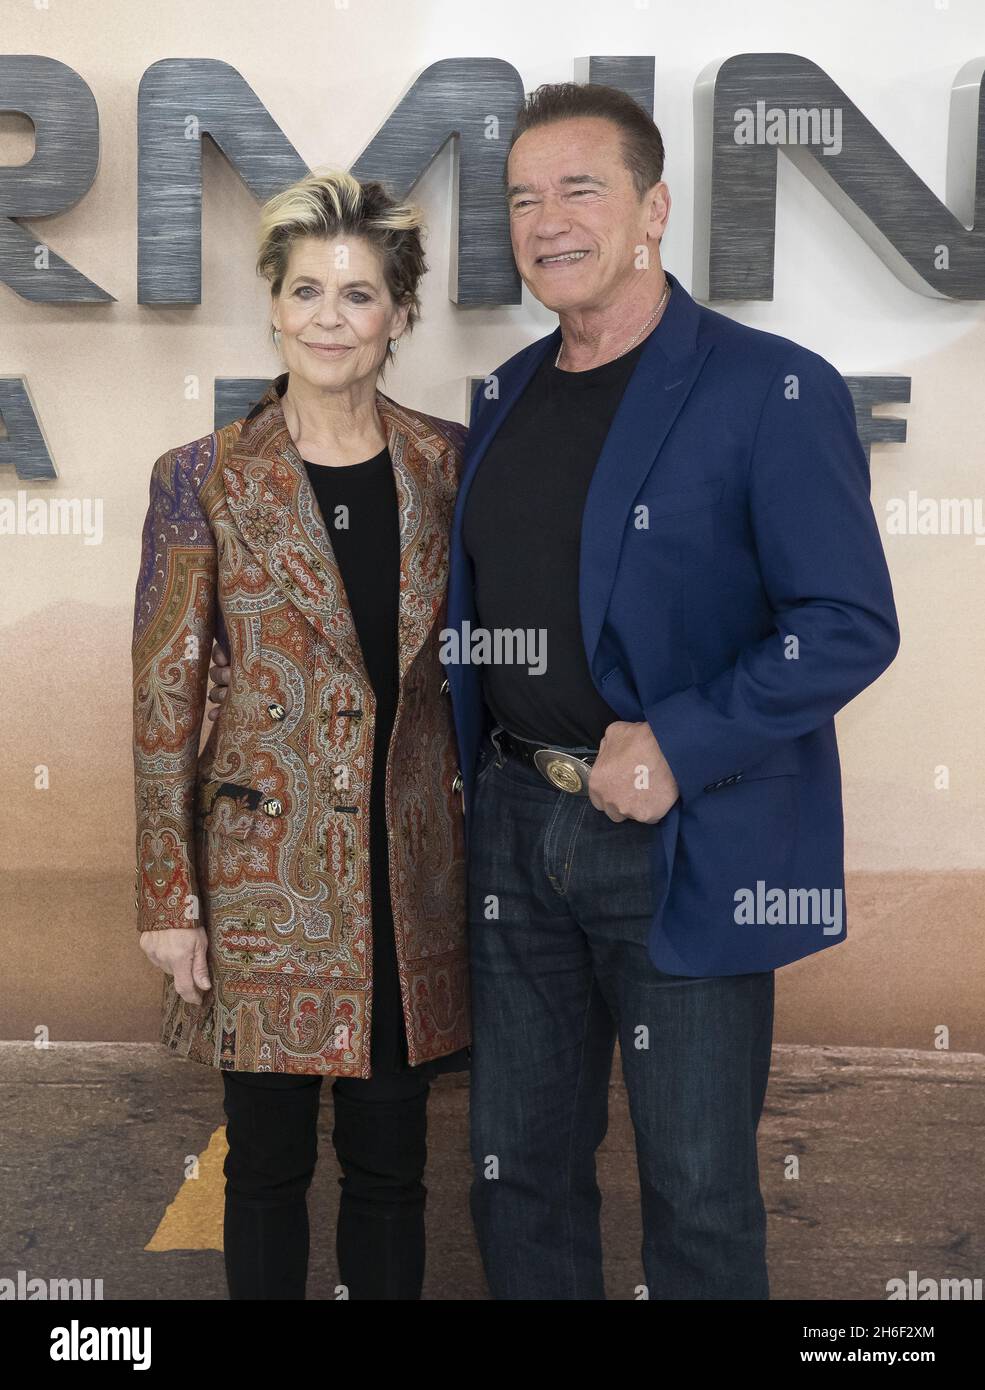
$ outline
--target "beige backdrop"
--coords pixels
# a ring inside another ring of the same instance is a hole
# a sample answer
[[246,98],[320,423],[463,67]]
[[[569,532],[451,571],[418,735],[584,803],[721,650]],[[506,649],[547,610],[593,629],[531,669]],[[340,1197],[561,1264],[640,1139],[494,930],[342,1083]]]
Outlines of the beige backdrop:
[[[691,284],[692,102],[695,77],[712,60],[748,51],[795,51],[824,66],[935,191],[944,197],[950,85],[963,63],[985,52],[985,11],[972,0],[875,0],[796,8],[783,3],[604,4],[379,0],[192,3],[83,0],[40,7],[4,5],[3,52],[45,54],[70,65],[90,84],[99,105],[103,151],[93,190],[72,210],[28,225],[118,301],[107,306],[30,305],[1,284],[0,375],[26,377],[59,477],[29,494],[101,500],[104,532],[99,546],[71,537],[0,536],[3,637],[0,830],[3,978],[0,1037],[111,1040],[156,1038],[160,980],[139,951],[132,920],[133,822],[130,750],[130,619],[150,467],[161,451],[211,430],[213,377],[277,372],[267,336],[266,288],[253,275],[255,201],[210,143],[204,149],[203,304],[179,309],[136,304],[136,96],[141,73],[160,57],[218,57],[241,71],[309,164],[351,164],[420,70],[443,56],[497,56],[515,63],[527,87],[572,76],[574,58],[595,54],[653,53],[657,60],[656,116],[665,138],[674,208],[663,254],[668,267]],[[893,668],[839,717],[850,877],[848,942],[779,973],[777,1040],[931,1048],[942,1025],[954,1051],[985,1051],[981,893],[985,887],[981,607],[985,550],[969,536],[885,536],[904,636]],[[844,371],[910,375],[912,404],[886,408],[908,419],[907,443],[873,448],[873,504],[885,531],[885,503],[916,488],[923,497],[976,497],[982,458],[983,306],[929,299],[906,289],[784,159],[780,161],[775,301],[726,308],[739,319],[804,341]],[[423,319],[387,385],[398,401],[464,420],[466,373],[481,374],[554,326],[540,305],[461,311],[447,299],[452,157],[446,148],[415,190],[431,227]],[[35,145],[29,121],[0,114],[0,166],[28,161]],[[4,469],[0,496],[12,497],[23,484]],[[49,769],[49,789],[35,789],[37,767]]]

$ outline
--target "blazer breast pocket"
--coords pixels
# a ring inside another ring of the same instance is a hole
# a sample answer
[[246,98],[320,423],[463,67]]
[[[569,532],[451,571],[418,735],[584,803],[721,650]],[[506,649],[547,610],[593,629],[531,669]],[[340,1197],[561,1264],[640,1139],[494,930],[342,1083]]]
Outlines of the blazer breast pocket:
[[637,505],[646,506],[649,519],[667,516],[676,516],[702,508],[712,506],[721,500],[724,488],[724,477],[717,477],[683,488],[649,494],[645,491],[639,496]]

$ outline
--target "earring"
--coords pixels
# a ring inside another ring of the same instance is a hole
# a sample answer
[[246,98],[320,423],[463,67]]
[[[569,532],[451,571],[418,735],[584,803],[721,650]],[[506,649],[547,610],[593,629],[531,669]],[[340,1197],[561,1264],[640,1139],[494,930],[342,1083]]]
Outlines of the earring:
[[398,338],[389,338],[389,345],[391,350],[394,351],[396,350],[399,340]]

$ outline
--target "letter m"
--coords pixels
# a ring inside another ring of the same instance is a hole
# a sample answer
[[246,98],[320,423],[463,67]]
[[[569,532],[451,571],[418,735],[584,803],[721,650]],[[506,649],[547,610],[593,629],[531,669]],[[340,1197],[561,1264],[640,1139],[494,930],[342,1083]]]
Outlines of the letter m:
[[[207,134],[258,200],[266,200],[309,172],[308,166],[238,70],[216,59],[162,59],[144,72],[138,92],[138,303],[197,303],[201,301],[202,136]],[[520,303],[520,283],[511,254],[503,180],[505,155],[523,96],[521,77],[510,64],[489,57],[437,61],[420,74],[351,169],[356,178],[385,180],[397,197],[406,197],[450,138],[457,137],[457,245],[451,259],[451,297],[462,305]],[[334,96],[326,90],[325,107],[330,114]]]

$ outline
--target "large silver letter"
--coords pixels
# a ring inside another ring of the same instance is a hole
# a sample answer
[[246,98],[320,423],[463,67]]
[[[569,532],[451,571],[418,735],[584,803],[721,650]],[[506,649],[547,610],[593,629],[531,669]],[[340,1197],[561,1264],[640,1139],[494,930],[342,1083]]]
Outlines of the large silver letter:
[[308,172],[306,164],[241,75],[227,63],[210,59],[164,59],[152,65],[143,75],[138,90],[138,303],[199,303],[201,299],[201,216],[202,200],[201,137],[207,133],[258,199],[265,200]]
[[[973,195],[975,173],[985,158],[985,110],[981,98],[983,59],[967,65],[960,72],[953,91],[951,144],[962,151],[950,160],[950,190],[955,211],[945,206],[823,70],[798,54],[742,54],[710,66],[699,77],[695,95],[695,241],[694,294],[704,300],[772,299],[778,149],[782,150],[859,233],[905,284],[923,294],[956,299],[985,299],[985,188],[981,176]],[[970,225],[965,227],[954,212],[964,213]]]
[[47,216],[67,210],[82,198],[94,182],[99,156],[98,110],[90,88],[74,70],[52,58],[35,55],[1,55],[0,60],[0,111],[26,115],[35,126],[35,153],[26,165],[0,168],[0,278],[21,297],[34,302],[114,302],[114,298],[59,257],[45,243],[12,219]]
[[457,193],[457,237],[452,256],[449,293],[454,302],[471,306],[521,303],[521,283],[512,257],[505,200],[504,165],[523,91],[520,75],[510,64],[497,59],[446,59],[432,64],[418,78],[353,166],[355,177],[387,180],[402,197],[407,194],[451,136],[458,136]]
[[26,378],[0,377],[0,423],[6,428],[6,438],[0,440],[0,469],[13,465],[18,478],[24,480],[54,479],[57,475],[36,414],[28,392]]
[[[305,163],[239,72],[218,60],[167,59],[150,66],[141,81],[138,98],[139,119],[138,212],[139,251],[138,301],[142,303],[198,303],[201,295],[201,136],[207,132],[259,200],[267,198],[309,172]],[[516,69],[498,59],[444,59],[422,72],[352,168],[356,177],[386,180],[400,197],[407,194],[450,137],[458,136],[458,258],[452,269],[452,297],[464,305],[520,303],[520,285],[510,250],[502,176],[505,153],[524,91]]]

